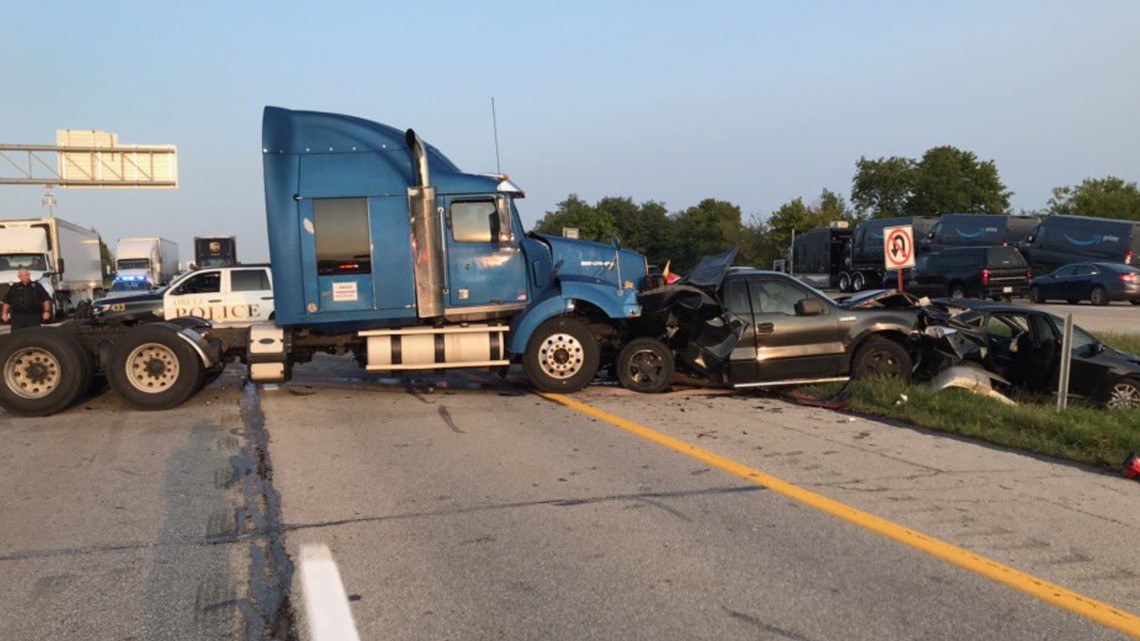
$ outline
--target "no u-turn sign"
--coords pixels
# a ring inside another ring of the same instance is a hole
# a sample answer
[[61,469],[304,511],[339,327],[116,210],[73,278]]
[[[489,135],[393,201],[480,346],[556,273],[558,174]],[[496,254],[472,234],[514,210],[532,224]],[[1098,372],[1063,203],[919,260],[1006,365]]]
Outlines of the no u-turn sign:
[[884,262],[886,270],[895,270],[913,268],[915,263],[913,232],[911,225],[884,228],[883,236],[884,240]]

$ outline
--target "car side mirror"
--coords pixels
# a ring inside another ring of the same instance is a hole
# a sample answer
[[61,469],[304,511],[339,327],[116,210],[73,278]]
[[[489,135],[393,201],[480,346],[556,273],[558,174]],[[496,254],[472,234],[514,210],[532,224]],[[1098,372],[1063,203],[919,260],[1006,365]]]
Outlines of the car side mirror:
[[810,298],[798,301],[795,305],[795,311],[797,316],[814,316],[823,314],[825,310],[823,303],[817,299]]

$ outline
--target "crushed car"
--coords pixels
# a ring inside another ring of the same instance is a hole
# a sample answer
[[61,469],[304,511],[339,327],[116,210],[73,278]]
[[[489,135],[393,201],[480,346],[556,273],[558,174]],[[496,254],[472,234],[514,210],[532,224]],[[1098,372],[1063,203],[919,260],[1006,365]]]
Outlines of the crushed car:
[[639,298],[643,314],[632,329],[640,338],[628,342],[613,364],[624,387],[643,392],[658,392],[669,386],[674,369],[701,382],[735,388],[761,387],[847,380],[854,376],[894,376],[910,378],[922,347],[915,341],[919,316],[914,306],[843,306],[821,292],[787,274],[731,265],[737,249],[703,259],[691,272],[673,284],[645,291]]
[[[628,341],[612,364],[620,383],[632,390],[651,393],[665,390],[677,376],[691,383],[737,388],[766,387],[849,380],[856,377],[889,376],[929,383],[936,388],[960,387],[999,398],[1016,392],[1047,395],[1057,388],[1062,320],[1050,314],[1005,303],[960,299],[930,299],[894,290],[867,291],[836,300],[787,274],[732,265],[736,249],[703,258],[689,274],[674,283],[641,292],[642,315],[629,329],[638,337]],[[1140,357],[1110,348],[1083,329],[1074,328],[1071,395],[1113,408],[1140,407]]]

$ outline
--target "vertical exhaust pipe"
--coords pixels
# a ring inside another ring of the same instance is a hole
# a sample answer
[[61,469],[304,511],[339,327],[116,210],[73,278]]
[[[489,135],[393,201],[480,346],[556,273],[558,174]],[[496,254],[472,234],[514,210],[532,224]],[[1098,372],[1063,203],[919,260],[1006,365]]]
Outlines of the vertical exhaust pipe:
[[424,319],[444,316],[444,297],[445,293],[441,221],[436,211],[435,187],[431,185],[426,149],[419,137],[413,130],[407,129],[405,140],[411,155],[414,184],[408,187],[408,203],[417,310],[418,317]]

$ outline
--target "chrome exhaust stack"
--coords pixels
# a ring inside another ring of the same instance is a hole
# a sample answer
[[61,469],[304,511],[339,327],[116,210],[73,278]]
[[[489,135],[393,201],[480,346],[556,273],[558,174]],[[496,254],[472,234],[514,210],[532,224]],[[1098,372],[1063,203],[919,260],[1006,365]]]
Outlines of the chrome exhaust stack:
[[445,288],[442,252],[442,233],[440,216],[436,209],[435,187],[430,184],[428,160],[425,146],[413,130],[407,129],[405,140],[412,157],[412,166],[415,184],[408,187],[408,199],[417,310],[418,318],[443,317]]

